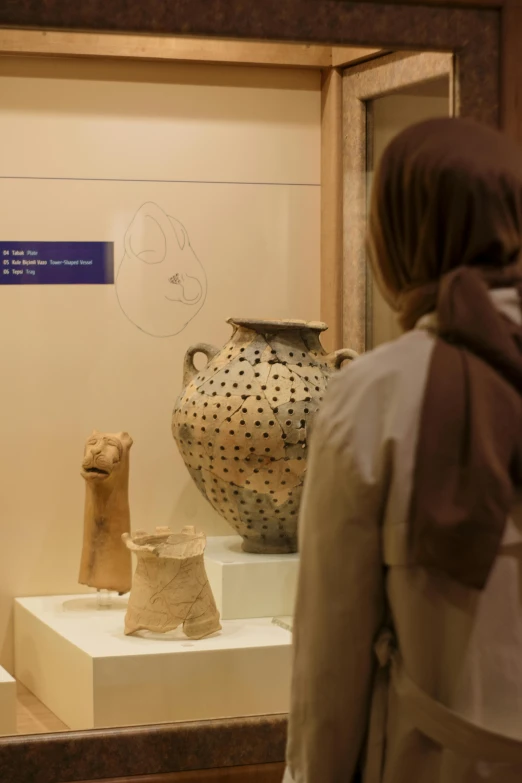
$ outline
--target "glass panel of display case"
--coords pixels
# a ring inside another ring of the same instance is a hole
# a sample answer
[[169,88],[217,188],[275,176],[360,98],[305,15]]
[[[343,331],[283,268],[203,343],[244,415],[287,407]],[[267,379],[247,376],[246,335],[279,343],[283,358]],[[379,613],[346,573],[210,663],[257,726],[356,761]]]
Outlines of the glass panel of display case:
[[[301,422],[314,412],[326,375],[304,381],[300,368],[313,365],[319,346],[321,77],[319,69],[68,59],[2,59],[0,71],[0,129],[7,142],[0,152],[0,186],[5,206],[0,239],[1,350],[5,379],[0,395],[4,415],[3,504],[4,554],[0,569],[0,629],[3,667],[50,712],[46,725],[74,729],[282,712],[288,707],[290,631],[272,623],[273,616],[291,614],[297,562],[295,532],[305,447]],[[255,687],[244,688],[245,669],[256,670]],[[15,682],[6,674],[5,692],[12,698]]]
[[[435,117],[451,115],[451,81],[449,75],[427,80],[401,89],[393,93],[373,98],[368,104],[368,196],[371,191],[372,175],[379,162],[380,157],[387,144],[402,130],[408,126]],[[371,304],[371,312],[369,316],[369,340],[368,347],[375,347],[400,335],[400,330],[394,314],[382,296],[373,278],[369,282],[369,300]]]
[[[289,704],[293,607],[299,563],[297,529],[311,427],[332,375],[355,356],[355,339],[341,340],[342,128],[342,69],[351,61],[385,62],[378,49],[212,41],[198,43],[160,39],[97,35],[95,46],[88,36],[58,32],[41,44],[51,56],[10,56],[0,61],[0,187],[3,209],[0,231],[0,329],[2,437],[0,508],[3,544],[0,554],[0,735],[287,713]],[[442,112],[451,89],[442,78],[363,97],[364,123],[345,126],[345,138],[357,140],[367,182],[387,140],[411,121]],[[394,334],[386,308],[369,286],[364,306],[374,345]],[[332,313],[336,339],[324,337]],[[344,307],[358,312],[352,292]]]

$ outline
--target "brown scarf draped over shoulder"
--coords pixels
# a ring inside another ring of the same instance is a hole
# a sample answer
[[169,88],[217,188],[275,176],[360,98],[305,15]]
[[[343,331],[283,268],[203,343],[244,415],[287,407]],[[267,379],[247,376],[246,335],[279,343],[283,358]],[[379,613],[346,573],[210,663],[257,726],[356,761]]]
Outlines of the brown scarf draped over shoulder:
[[395,138],[385,152],[375,177],[369,223],[368,252],[380,289],[406,329],[413,328],[422,315],[436,313],[436,338],[422,407],[409,520],[409,543],[412,562],[441,571],[468,587],[484,588],[499,549],[516,490],[522,483],[522,328],[497,310],[487,289],[513,287],[522,295],[522,153],[508,138],[495,131],[468,121],[442,118],[412,126]]

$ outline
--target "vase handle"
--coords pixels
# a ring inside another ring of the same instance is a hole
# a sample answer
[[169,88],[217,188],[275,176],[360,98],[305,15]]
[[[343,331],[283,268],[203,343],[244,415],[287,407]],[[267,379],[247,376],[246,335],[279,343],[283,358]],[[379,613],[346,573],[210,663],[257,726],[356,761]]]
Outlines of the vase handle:
[[329,354],[328,355],[325,360],[327,364],[328,364],[336,369],[340,369],[342,364],[346,360],[352,360],[358,357],[357,352],[351,349],[347,348],[343,348],[335,351]]
[[187,351],[184,358],[183,375],[183,384],[184,388],[188,385],[198,372],[193,360],[196,353],[200,353],[204,354],[209,362],[219,353],[219,349],[209,344],[199,343],[190,347]]

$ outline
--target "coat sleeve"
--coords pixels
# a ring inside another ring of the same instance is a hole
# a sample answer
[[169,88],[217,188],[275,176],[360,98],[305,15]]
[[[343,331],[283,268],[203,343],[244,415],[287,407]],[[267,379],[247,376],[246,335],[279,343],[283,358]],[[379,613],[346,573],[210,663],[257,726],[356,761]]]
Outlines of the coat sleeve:
[[383,567],[381,557],[381,518],[387,493],[388,457],[389,451],[383,438],[381,395],[361,388],[347,375],[353,371],[348,368],[333,382],[314,426],[299,526],[301,562],[294,625],[294,662],[285,783],[351,783],[356,780],[358,761],[366,732],[374,666],[373,643],[384,617]]

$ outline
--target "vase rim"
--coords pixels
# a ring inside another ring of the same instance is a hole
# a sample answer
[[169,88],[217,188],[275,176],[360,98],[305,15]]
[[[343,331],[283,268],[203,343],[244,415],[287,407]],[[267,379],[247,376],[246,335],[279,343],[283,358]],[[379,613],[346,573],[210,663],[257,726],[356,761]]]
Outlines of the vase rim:
[[137,554],[147,554],[166,559],[186,560],[203,554],[206,544],[206,537],[204,533],[196,530],[193,526],[186,526],[179,532],[173,532],[169,527],[157,527],[153,534],[143,530],[137,530],[133,533],[123,533],[122,539],[127,548]]
[[272,332],[294,330],[299,331],[304,329],[318,332],[322,332],[328,329],[327,323],[319,321],[309,321],[294,319],[272,320],[241,318],[228,318],[226,323],[239,327],[243,327],[258,331],[268,331]]

